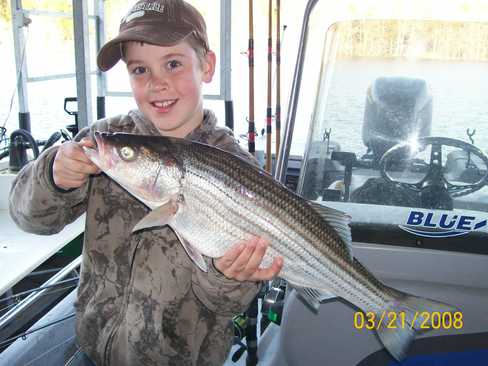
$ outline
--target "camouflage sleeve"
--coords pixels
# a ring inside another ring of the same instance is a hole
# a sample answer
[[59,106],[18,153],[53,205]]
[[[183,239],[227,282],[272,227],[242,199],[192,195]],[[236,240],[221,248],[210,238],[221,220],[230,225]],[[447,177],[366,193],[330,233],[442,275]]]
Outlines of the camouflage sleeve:
[[10,215],[16,224],[25,231],[37,234],[48,235],[56,233],[62,230],[64,226],[72,222],[85,211],[88,183],[77,189],[66,191],[59,188],[55,185],[52,176],[52,166],[58,147],[56,146],[45,151],[35,160],[26,165],[17,175],[12,184],[9,197],[9,209]]
[[[16,224],[24,231],[42,235],[50,235],[60,232],[65,226],[78,218],[86,209],[89,182],[76,189],[64,190],[55,185],[52,173],[52,166],[59,146],[54,146],[41,154],[36,160],[31,162],[20,171],[12,183],[9,198],[9,209],[10,215]],[[78,141],[91,134],[95,124],[90,128],[85,128],[76,135],[74,140]]]
[[[193,289],[197,297],[204,303],[206,307],[212,311],[229,315],[233,315],[245,311],[260,289],[262,283],[250,282],[241,282],[228,279],[215,268],[212,260],[208,259],[208,265],[209,269],[208,274],[196,269],[193,275]],[[209,144],[230,152],[248,161],[252,164],[258,166],[257,160],[250,154],[240,147],[233,135],[231,130],[224,128],[218,128],[212,135],[207,142]]]

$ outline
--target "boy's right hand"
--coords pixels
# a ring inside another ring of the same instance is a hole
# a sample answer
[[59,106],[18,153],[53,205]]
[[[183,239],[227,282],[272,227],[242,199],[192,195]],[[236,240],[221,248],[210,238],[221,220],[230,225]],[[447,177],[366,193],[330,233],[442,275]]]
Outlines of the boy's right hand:
[[96,147],[94,142],[88,138],[84,138],[79,142],[70,141],[62,144],[59,148],[54,159],[53,168],[53,175],[54,183],[60,188],[67,190],[73,188],[77,188],[81,186],[87,181],[89,176],[93,174],[99,174],[101,171],[85,154],[82,148],[84,146],[94,148]]

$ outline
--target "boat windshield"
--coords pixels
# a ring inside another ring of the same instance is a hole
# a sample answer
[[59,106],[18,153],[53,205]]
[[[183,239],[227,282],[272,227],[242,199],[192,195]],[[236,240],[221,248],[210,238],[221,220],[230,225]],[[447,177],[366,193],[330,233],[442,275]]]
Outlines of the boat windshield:
[[[459,218],[444,220],[442,229],[463,233],[467,230],[486,226],[486,221],[476,221],[481,212],[488,212],[488,189],[486,185],[488,170],[488,29],[488,23],[415,20],[362,20],[338,22],[329,27],[323,49],[320,75],[299,184],[299,193],[307,198],[354,213],[353,220],[395,222],[395,218],[388,216],[393,207],[400,208],[406,213],[398,219],[400,224],[429,215],[438,215],[436,230],[442,213],[453,214],[460,210],[466,219],[460,224]],[[383,210],[384,214],[373,217],[368,209]],[[433,226],[436,217],[431,217]]]

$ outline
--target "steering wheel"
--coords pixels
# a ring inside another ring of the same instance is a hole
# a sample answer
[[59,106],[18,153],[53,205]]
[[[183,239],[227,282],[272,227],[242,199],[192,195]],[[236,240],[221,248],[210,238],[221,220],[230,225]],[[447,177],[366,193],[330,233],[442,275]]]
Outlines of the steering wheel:
[[[474,192],[485,186],[488,175],[488,156],[475,146],[460,140],[443,137],[426,137],[419,139],[414,147],[408,142],[398,144],[392,147],[384,153],[380,160],[379,165],[382,177],[388,182],[415,192],[421,192],[428,187],[436,186],[445,188],[450,197],[457,197],[466,195]],[[478,156],[483,162],[487,168],[485,175],[475,183],[460,185],[454,185],[447,181],[444,176],[442,170],[442,146],[450,146],[459,148],[471,154]],[[410,183],[393,180],[386,170],[387,162],[398,152],[404,150],[413,153],[423,150],[428,145],[432,145],[430,160],[428,164],[428,170],[424,178],[419,183]]]

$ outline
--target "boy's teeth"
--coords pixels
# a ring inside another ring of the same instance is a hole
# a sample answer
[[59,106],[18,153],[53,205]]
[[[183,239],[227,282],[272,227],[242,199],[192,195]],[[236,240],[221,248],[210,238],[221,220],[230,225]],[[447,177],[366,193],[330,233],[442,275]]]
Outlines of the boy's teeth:
[[175,102],[175,100],[170,100],[172,101],[156,102],[153,103],[156,107],[161,108],[165,108],[170,106],[174,104]]

